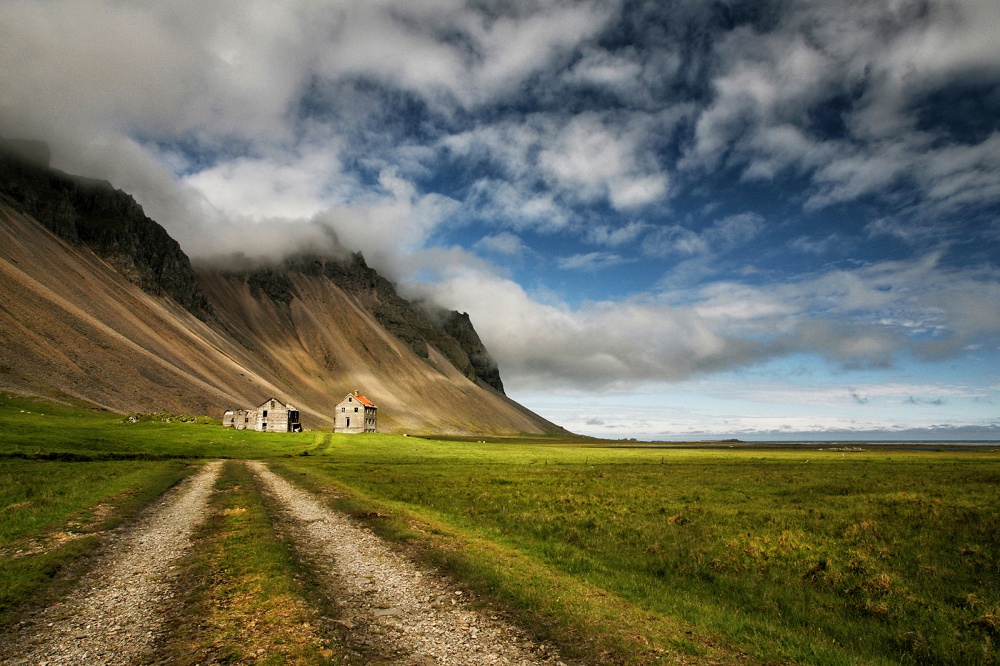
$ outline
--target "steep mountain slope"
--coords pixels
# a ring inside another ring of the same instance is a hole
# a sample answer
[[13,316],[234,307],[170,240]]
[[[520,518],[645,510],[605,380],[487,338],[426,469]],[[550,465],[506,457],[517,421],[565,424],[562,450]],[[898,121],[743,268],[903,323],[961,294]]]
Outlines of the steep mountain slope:
[[496,362],[485,348],[466,314],[425,305],[420,308],[399,296],[392,284],[369,267],[360,253],[349,253],[338,246],[329,250],[339,258],[302,254],[288,258],[273,267],[216,272],[246,282],[254,295],[265,294],[276,302],[289,303],[296,295],[290,276],[324,277],[357,300],[386,329],[405,343],[418,356],[427,360],[430,345],[445,355],[452,365],[468,378],[503,393],[504,389]]
[[28,217],[0,204],[0,327],[4,343],[0,347],[0,386],[18,391],[79,397],[118,411],[157,411],[213,413],[221,406],[234,401],[245,402],[262,393],[281,393],[283,389],[264,377],[255,375],[237,361],[240,348],[169,298],[149,296],[86,247],[73,247]]
[[204,290],[223,329],[239,342],[253,358],[245,363],[268,376],[278,377],[311,404],[330,399],[330,407],[350,390],[358,388],[379,405],[379,428],[400,431],[495,433],[550,432],[558,429],[482,382],[471,381],[437,346],[425,344],[426,356],[416,354],[408,343],[388,330],[368,308],[363,295],[342,287],[325,274],[280,273],[287,290],[278,299],[252,287],[253,276],[206,271],[198,273]]
[[[468,433],[540,433],[560,430],[503,395],[497,368],[465,316],[457,313],[425,314],[403,299],[357,255],[341,260],[299,257],[275,268],[242,272],[192,271],[186,257],[164,231],[162,237],[130,197],[98,182],[80,183],[65,175],[9,158],[0,169],[0,388],[57,397],[76,396],[117,411],[160,411],[220,414],[226,407],[254,405],[273,395],[299,407],[306,428],[332,425],[332,407],[350,390],[359,389],[379,404],[380,429],[389,431]],[[32,211],[61,210],[53,219],[73,221],[76,235],[57,225],[58,235],[32,217]],[[80,221],[80,209],[92,204],[104,217],[96,240]],[[12,162],[23,174],[9,177]],[[57,185],[43,183],[47,172]]]
[[112,265],[129,280],[149,293],[169,296],[188,310],[200,315],[206,310],[207,304],[192,271],[189,259],[162,226],[146,217],[142,209],[131,196],[114,188],[107,182],[71,176],[48,167],[48,150],[43,143],[6,141],[0,138],[0,198],[16,211],[31,216],[56,234],[73,244],[87,246]]

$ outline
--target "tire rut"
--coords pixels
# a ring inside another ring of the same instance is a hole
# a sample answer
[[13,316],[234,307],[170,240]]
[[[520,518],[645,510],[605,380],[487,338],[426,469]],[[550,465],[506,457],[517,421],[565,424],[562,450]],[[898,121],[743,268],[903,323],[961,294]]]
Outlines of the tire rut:
[[17,624],[12,635],[5,637],[0,652],[0,663],[15,665],[95,664],[104,665],[138,664],[152,657],[152,651],[165,626],[167,612],[175,595],[174,563],[190,545],[193,530],[206,518],[208,499],[223,463],[210,462],[154,503],[139,522],[112,535],[99,556],[96,565],[64,600]]
[[370,531],[354,524],[348,517],[325,506],[311,494],[271,472],[263,462],[249,462],[250,467],[276,502],[297,551],[325,587],[328,595],[340,609],[340,624],[348,628],[352,640],[366,655],[368,663],[408,665],[564,665],[553,650],[535,644],[518,628],[498,618],[471,607],[461,592],[439,575],[422,569],[390,549],[385,542]]

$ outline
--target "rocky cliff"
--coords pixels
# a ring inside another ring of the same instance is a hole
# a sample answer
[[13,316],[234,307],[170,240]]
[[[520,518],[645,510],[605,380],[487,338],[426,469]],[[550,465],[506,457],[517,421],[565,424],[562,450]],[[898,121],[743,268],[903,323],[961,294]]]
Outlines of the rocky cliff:
[[131,196],[114,188],[107,182],[71,176],[48,167],[48,149],[43,143],[0,139],[0,198],[15,211],[30,216],[67,241],[85,245],[113,266],[131,282],[151,295],[168,296],[193,313],[203,318],[209,307],[188,258],[177,243],[159,224],[148,218]]
[[297,296],[291,276],[298,275],[326,278],[359,301],[383,327],[402,341],[417,355],[426,360],[429,356],[429,346],[436,348],[460,372],[468,379],[503,394],[504,390],[497,364],[481,341],[468,315],[424,304],[415,305],[398,294],[393,284],[369,267],[361,253],[346,253],[338,258],[304,254],[287,258],[277,265],[240,270],[214,270],[224,277],[245,282],[254,297],[265,296],[276,303],[287,305]]

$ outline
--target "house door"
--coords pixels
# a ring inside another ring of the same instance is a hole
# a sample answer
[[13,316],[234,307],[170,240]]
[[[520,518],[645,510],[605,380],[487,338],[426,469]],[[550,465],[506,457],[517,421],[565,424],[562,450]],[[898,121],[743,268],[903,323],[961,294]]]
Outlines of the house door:
[[350,426],[350,417],[346,417],[346,428],[349,428]]

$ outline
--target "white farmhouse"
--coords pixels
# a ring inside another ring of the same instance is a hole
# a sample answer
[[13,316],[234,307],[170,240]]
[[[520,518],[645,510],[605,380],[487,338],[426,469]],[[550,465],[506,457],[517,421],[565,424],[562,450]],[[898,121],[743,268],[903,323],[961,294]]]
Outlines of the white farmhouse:
[[365,397],[355,391],[346,396],[336,407],[334,417],[334,433],[372,433],[377,432],[377,406]]

